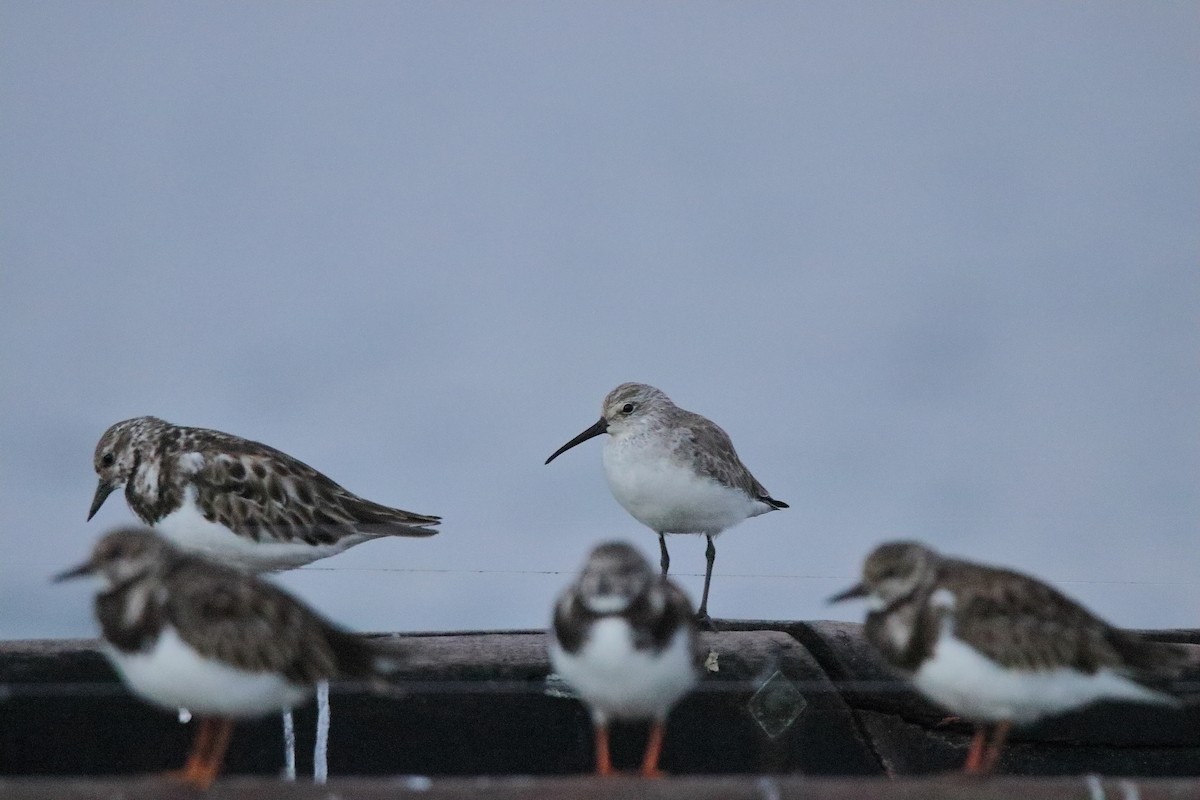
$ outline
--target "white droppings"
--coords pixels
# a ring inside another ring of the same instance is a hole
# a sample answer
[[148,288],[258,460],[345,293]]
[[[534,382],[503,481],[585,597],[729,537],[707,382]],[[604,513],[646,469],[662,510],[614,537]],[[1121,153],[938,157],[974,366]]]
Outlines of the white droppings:
[[405,788],[415,791],[429,791],[432,787],[433,783],[431,778],[427,776],[416,775],[414,776],[408,776],[403,779],[403,784]]
[[318,716],[317,720],[316,741],[314,749],[314,784],[325,784],[328,774],[327,755],[330,720],[329,685],[328,681],[319,681],[317,689]]
[[775,779],[767,776],[762,776],[756,783],[756,787],[763,800],[780,800],[782,796],[778,783]]
[[1122,800],[1140,800],[1140,792],[1137,782],[1127,779],[1123,779],[1118,782],[1122,792]]
[[282,714],[284,744],[284,756],[285,760],[284,777],[286,781],[294,782],[296,778],[296,744],[293,712],[289,709]]

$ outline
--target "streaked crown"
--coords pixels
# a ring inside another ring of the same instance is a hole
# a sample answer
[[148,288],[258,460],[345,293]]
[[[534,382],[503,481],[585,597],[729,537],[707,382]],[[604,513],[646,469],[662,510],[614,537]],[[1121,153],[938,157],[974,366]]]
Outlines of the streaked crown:
[[149,442],[157,432],[168,426],[163,420],[150,416],[143,416],[122,421],[110,426],[101,437],[96,447],[94,455],[94,469],[101,479],[113,485],[119,485],[126,482],[133,473],[137,462],[136,455],[139,449]]
[[98,574],[110,585],[117,585],[139,577],[162,573],[179,553],[168,541],[146,528],[132,527],[123,527],[112,530],[100,538],[93,549],[91,556],[84,566],[75,571],[79,574]]
[[863,584],[871,594],[888,603],[908,595],[917,587],[933,580],[940,557],[934,550],[914,541],[895,541],[879,545],[866,558],[863,568]]
[[606,396],[602,405],[602,415],[610,426],[630,418],[646,415],[674,405],[667,395],[655,387],[639,383],[623,383],[614,389]]

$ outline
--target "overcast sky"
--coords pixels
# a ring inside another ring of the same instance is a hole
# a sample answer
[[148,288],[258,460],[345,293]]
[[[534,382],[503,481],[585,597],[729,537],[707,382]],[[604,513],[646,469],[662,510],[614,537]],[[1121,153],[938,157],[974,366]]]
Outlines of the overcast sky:
[[[823,598],[851,583],[867,550],[897,536],[1042,575],[1117,623],[1142,627],[1200,626],[1200,378],[1200,57],[1196,3],[289,3],[0,3],[0,637],[91,636],[90,586],[51,586],[49,575],[82,559],[101,531],[134,518],[118,495],[88,524],[94,443],[110,423],[143,413],[256,438],[297,456],[366,498],[446,518],[435,539],[374,541],[280,580],[336,620],[362,631],[542,627],[553,599],[597,541],[627,538],[656,560],[656,540],[609,496],[596,439],[543,467],[545,456],[598,418],[601,398],[620,381],[646,381],[725,427],[754,474],[792,509],[749,520],[720,538],[710,610],[716,617],[861,619],[862,607],[825,607]],[[704,563],[702,538],[672,537],[672,566],[697,600]]]

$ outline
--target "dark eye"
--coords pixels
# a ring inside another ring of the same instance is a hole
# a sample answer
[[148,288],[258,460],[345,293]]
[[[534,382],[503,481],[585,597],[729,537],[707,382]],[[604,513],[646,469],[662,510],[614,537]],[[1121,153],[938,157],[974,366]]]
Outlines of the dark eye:
[[113,453],[107,453],[102,456],[101,461],[101,465],[105,467],[111,466],[115,461],[115,457]]
[[626,403],[622,408],[622,412],[626,414],[632,413],[635,407],[633,403]]

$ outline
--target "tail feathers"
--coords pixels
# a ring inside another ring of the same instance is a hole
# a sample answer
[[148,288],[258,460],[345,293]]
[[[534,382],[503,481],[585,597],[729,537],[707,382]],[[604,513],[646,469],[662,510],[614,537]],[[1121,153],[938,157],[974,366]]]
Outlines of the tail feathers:
[[352,510],[357,521],[356,530],[376,536],[389,536],[428,537],[440,532],[433,527],[441,523],[441,517],[433,515],[425,515],[380,505],[364,500]]
[[395,684],[395,675],[407,664],[403,654],[382,647],[379,639],[339,630],[331,630],[326,633],[336,664],[337,672],[336,679],[340,681],[365,683],[376,694],[399,697],[406,693]]
[[1200,645],[1194,645],[1154,641],[1127,631],[1116,631],[1110,640],[1125,663],[1127,674],[1150,691],[1163,697],[1164,701],[1178,705],[1180,701],[1176,694],[1197,694],[1197,682],[1200,678]]

